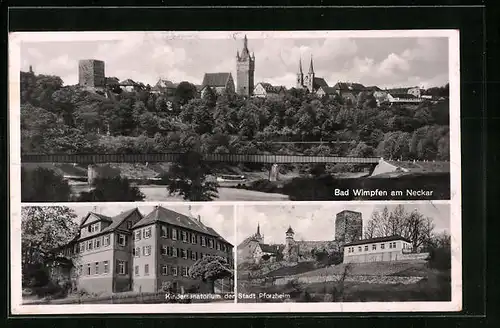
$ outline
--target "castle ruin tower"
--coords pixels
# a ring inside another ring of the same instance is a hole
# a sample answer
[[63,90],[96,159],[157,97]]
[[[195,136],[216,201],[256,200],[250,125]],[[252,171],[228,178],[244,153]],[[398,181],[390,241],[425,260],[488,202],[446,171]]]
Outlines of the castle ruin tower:
[[104,87],[105,83],[105,65],[104,61],[92,59],[79,60],[79,85],[83,87]]
[[298,260],[298,250],[296,246],[295,248],[294,233],[294,232],[290,225],[288,229],[286,232],[285,246],[283,250],[283,257],[285,261],[290,262],[297,262]]
[[362,239],[362,213],[353,211],[345,210],[340,212],[336,215],[335,228],[335,240],[341,243],[348,243]]
[[241,54],[238,52],[236,57],[237,71],[237,94],[247,97],[253,95],[254,83],[255,57],[253,53],[251,56],[248,47],[248,41],[246,35],[245,35],[243,48]]
[[302,68],[301,57],[299,60],[299,69],[297,75],[297,81],[296,85],[297,89],[302,89],[304,85],[304,76]]
[[305,78],[305,85],[310,93],[314,92],[314,79],[315,75],[313,65],[313,59],[311,54],[311,57],[309,69],[308,73]]

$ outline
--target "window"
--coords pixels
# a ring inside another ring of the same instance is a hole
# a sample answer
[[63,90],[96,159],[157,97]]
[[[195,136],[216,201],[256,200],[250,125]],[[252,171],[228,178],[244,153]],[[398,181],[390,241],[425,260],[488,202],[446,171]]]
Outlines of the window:
[[127,221],[127,229],[131,229],[133,225],[133,222],[131,221]]
[[381,249],[385,249],[385,244],[382,244],[380,245]]
[[96,275],[99,274],[99,262],[95,262],[95,273]]
[[201,239],[201,244],[204,248],[206,245],[206,237],[202,236]]
[[127,263],[128,262],[124,261],[117,260],[117,272],[118,274],[123,275],[127,274]]
[[163,255],[167,255],[167,246],[162,245],[160,250],[160,254]]
[[393,242],[393,248],[396,248],[396,242]]
[[110,244],[110,235],[106,235],[105,237],[104,235],[103,244],[105,246],[109,246]]
[[137,230],[136,232],[135,230],[134,237],[135,235],[135,240],[137,241],[141,240],[141,230]]
[[173,251],[172,247],[167,247],[167,251],[166,255],[168,256],[172,256],[173,255]]
[[160,235],[162,238],[168,238],[168,230],[166,226],[161,226],[161,230]]
[[93,240],[91,240],[87,242],[87,249],[89,250],[93,250]]
[[101,238],[97,238],[95,241],[95,247],[96,249],[100,248],[101,244]]
[[145,256],[149,256],[151,253],[151,246],[144,246],[143,249],[143,255]]
[[373,244],[372,246],[372,250],[376,250],[377,249],[376,244]]
[[168,275],[168,266],[166,265],[162,265],[161,272],[162,275]]
[[144,229],[144,238],[147,239],[151,237],[151,227],[147,227],[149,228]]
[[107,261],[105,261],[103,262],[104,266],[104,272],[106,275],[109,271],[109,262]]
[[186,276],[189,274],[187,274],[188,272],[187,267],[183,267],[181,268],[182,276]]
[[144,267],[144,273],[145,275],[149,275],[149,264],[145,264]]
[[185,249],[181,249],[181,257],[185,259],[187,259],[187,251]]
[[118,235],[118,245],[122,246],[126,246],[126,236],[122,234],[118,234],[117,237]]
[[204,256],[204,254],[200,252],[199,255],[199,257],[201,260]]
[[172,231],[172,238],[173,240],[177,240],[177,229],[173,228]]
[[135,276],[139,276],[139,266],[135,266],[134,271]]
[[195,252],[191,252],[191,260],[197,260],[197,253]]
[[177,267],[172,267],[172,274],[173,276],[177,276],[178,275],[178,271]]
[[196,244],[197,242],[197,236],[193,233],[191,236],[191,242],[192,244]]
[[214,248],[214,240],[213,239],[209,239],[209,248]]
[[218,242],[214,243],[216,244],[216,250],[220,250],[220,243]]
[[89,225],[88,231],[91,233],[98,232],[99,230],[100,223],[97,223]]
[[137,247],[133,249],[133,256],[136,257],[140,257],[140,247]]
[[172,251],[172,256],[174,257],[178,257],[178,249],[177,248],[173,248]]
[[87,264],[86,276],[87,275],[91,275],[91,268],[90,264]]
[[183,242],[187,242],[187,232],[183,231],[182,232],[182,240]]
[[364,250],[367,251],[368,251],[368,246],[366,246],[368,245],[364,246]]
[[362,251],[362,247],[360,245],[358,248],[358,252],[361,252]]
[[83,253],[85,250],[85,244],[83,243],[81,243],[79,244],[80,248],[80,253]]

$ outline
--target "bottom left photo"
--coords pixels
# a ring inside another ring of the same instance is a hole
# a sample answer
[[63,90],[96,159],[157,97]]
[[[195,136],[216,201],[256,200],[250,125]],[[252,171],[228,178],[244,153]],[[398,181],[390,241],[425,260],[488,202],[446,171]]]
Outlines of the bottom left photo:
[[234,206],[228,205],[190,204],[158,205],[141,205],[126,203],[101,203],[96,206],[91,204],[22,206],[21,212],[22,216],[21,233],[22,305],[59,304],[97,304],[114,303],[118,304],[165,303],[202,303],[213,302],[234,303],[234,253],[235,233]]

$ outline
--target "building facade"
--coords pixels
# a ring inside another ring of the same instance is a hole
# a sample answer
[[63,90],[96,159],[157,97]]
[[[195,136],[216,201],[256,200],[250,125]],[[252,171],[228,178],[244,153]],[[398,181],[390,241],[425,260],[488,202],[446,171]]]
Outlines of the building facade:
[[104,61],[92,59],[79,60],[79,85],[83,87],[105,87],[105,65]]
[[213,91],[215,95],[220,95],[225,92],[234,93],[235,89],[234,81],[231,73],[205,73],[200,91],[200,96],[203,98],[209,87]]
[[392,236],[388,237],[374,238],[356,241],[344,244],[344,254],[343,263],[361,263],[372,262],[395,261],[408,259],[407,254],[412,252],[412,244],[409,240],[399,236]]
[[[189,277],[189,268],[198,260],[207,255],[216,255],[225,258],[231,267],[234,264],[233,246],[211,228],[203,224],[200,218],[196,219],[158,206],[150,213],[143,217],[137,208],[122,213],[112,218],[96,213],[89,213],[81,222],[79,235],[65,250],[64,254],[73,258],[77,278],[76,287],[91,292],[120,292],[133,290],[140,292],[157,292],[168,285],[178,290],[194,286],[208,290],[209,286],[200,281]],[[228,286],[233,283],[229,280],[222,283]]]
[[269,83],[259,82],[255,87],[253,91],[253,96],[257,98],[279,99],[280,98],[284,97],[286,91],[285,87],[281,86],[274,86]]
[[359,212],[351,211],[347,210],[343,210],[336,215],[335,228],[335,240],[342,243],[350,243],[362,239],[362,231],[363,227],[362,222],[362,214]]
[[237,93],[242,96],[249,97],[253,95],[254,87],[255,58],[254,54],[250,55],[250,52],[248,48],[248,40],[245,34],[243,48],[241,54],[238,51],[236,56],[237,82]]

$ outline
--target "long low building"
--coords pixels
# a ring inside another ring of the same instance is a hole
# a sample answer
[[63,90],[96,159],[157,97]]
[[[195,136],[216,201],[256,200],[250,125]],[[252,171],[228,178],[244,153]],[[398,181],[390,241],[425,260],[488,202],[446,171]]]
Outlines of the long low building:
[[412,252],[412,243],[406,238],[399,236],[390,236],[386,237],[372,238],[369,239],[359,240],[344,244],[344,263],[358,263],[375,262],[388,261],[407,260],[408,258],[407,254]]

